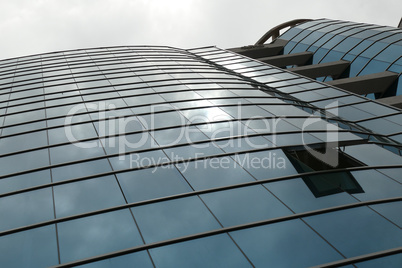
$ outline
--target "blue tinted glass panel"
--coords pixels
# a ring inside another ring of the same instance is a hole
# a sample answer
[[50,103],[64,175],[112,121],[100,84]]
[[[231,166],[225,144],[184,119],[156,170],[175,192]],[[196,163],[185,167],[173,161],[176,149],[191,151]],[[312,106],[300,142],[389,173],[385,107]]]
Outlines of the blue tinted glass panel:
[[359,193],[354,194],[355,197],[362,201],[367,201],[372,200],[389,198],[396,197],[400,196],[402,192],[402,185],[397,182],[378,172],[373,170],[366,170],[362,171],[351,172],[354,178],[355,178],[365,192]]
[[398,45],[394,44],[396,45],[391,45],[388,47],[377,56],[376,55],[376,59],[383,61],[392,63],[394,61],[400,57],[401,55],[400,51],[401,49],[401,45]]
[[356,267],[361,268],[369,268],[388,267],[398,267],[402,266],[402,254],[400,253],[398,254],[397,254],[380,258],[378,258],[371,260],[363,262],[355,263]]
[[0,198],[0,214],[2,219],[0,222],[0,230],[2,231],[28,225],[53,219],[54,217],[52,194],[51,188],[43,189]]
[[263,187],[259,185],[256,186],[246,187],[202,195],[201,197],[209,208],[223,225],[224,227],[236,225],[284,216],[291,214],[293,213],[288,209],[282,203]]
[[87,212],[125,204],[123,196],[114,176],[106,176],[108,177],[103,177],[66,184],[54,187],[54,193],[56,212],[56,217],[64,217]]
[[271,142],[264,138],[259,136],[255,136],[257,137],[248,137],[236,139],[232,139],[228,140],[215,142],[221,149],[228,153],[232,153],[236,152],[247,151],[255,149],[269,148],[273,146]]
[[42,171],[34,172],[16,176],[0,179],[0,194],[7,193],[5,192],[10,192],[26,188],[33,187],[39,185],[47,184],[51,182],[50,175],[50,171],[48,170],[44,170]]
[[264,184],[268,189],[291,209],[297,213],[308,211],[316,210],[324,208],[348,204],[357,202],[354,198],[345,192],[337,193],[320,197],[316,197],[312,191],[308,186],[304,180],[300,178],[295,178],[297,179],[293,179],[275,182]]
[[220,228],[219,224],[198,197],[190,197],[186,198],[178,199],[132,208],[140,229],[146,243],[150,243],[174,238]]
[[168,156],[172,161],[194,158],[204,157],[222,154],[223,153],[225,153],[214,144],[212,143],[203,143],[199,144],[194,144],[186,146],[182,146],[164,150]]
[[120,134],[142,130],[143,128],[140,122],[137,117],[131,116],[129,117],[115,119],[111,119],[102,121],[93,122],[100,137],[101,136],[119,134]]
[[160,164],[171,161],[163,152],[161,149],[156,151],[152,151],[141,153],[136,153],[127,155],[123,155],[110,158],[108,158],[114,170],[130,169],[134,168],[147,166]]
[[55,144],[67,142],[73,142],[77,140],[81,140],[84,139],[97,137],[97,135],[94,128],[92,123],[87,123],[89,124],[81,124],[69,126],[66,126],[62,128],[49,129],[48,131],[49,137],[49,143],[51,144]]
[[253,264],[257,267],[308,267],[341,259],[344,258],[339,254],[328,244],[322,239],[312,230],[300,220],[292,220],[238,231],[230,233],[234,240],[245,253]]
[[252,267],[242,253],[229,237],[225,234],[198,239],[156,248],[150,250],[150,253],[154,262],[157,267]]
[[145,251],[141,251],[136,253],[124,255],[117,257],[104,260],[83,265],[77,266],[75,267],[86,268],[105,268],[126,267],[132,267],[133,264],[137,267],[151,268],[154,267],[147,252]]
[[140,245],[142,241],[129,210],[120,210],[113,212],[107,213],[60,223],[58,225],[58,234],[60,249],[60,254],[61,262],[68,262],[123,249]]
[[47,146],[47,136],[46,131],[40,131],[38,132],[34,132],[27,134],[14,136],[0,139],[0,150],[1,154],[11,153],[34,148],[45,146]]
[[366,207],[360,207],[358,208],[348,209],[324,214],[305,218],[305,221],[343,254],[347,257],[352,257],[384,250],[400,246],[400,242],[402,239],[402,235],[399,228],[370,209]]
[[370,206],[372,208],[391,221],[396,224],[401,228],[402,228],[402,213],[399,212],[402,211],[402,202],[389,202],[391,203],[387,203]]
[[190,143],[202,140],[206,140],[209,138],[204,134],[196,127],[184,127],[182,128],[174,128],[152,132],[151,134],[155,139],[158,144],[162,146],[169,146],[177,144]]
[[221,158],[215,158],[178,164],[177,167],[195,190],[200,190],[219,187],[252,181],[254,180],[251,176],[230,157],[223,157]]
[[144,149],[148,149],[152,147],[157,147],[157,145],[151,136],[146,132],[141,132],[143,133],[135,134],[122,135],[120,136],[107,138],[105,139],[101,139],[103,146],[108,154],[116,154],[121,153],[132,152]]
[[67,165],[55,168],[52,168],[52,178],[54,182],[57,182],[77,178],[108,172],[112,171],[111,167],[107,159],[99,159],[101,160],[89,161],[71,165]]
[[117,174],[117,176],[128,202],[130,203],[178,194],[193,191],[173,165],[168,165],[147,169],[143,169],[130,172]]
[[369,61],[371,59],[363,57],[362,57],[358,56],[360,57],[355,58],[351,64],[350,66],[349,77],[354,77],[358,75],[363,68]]
[[254,153],[240,154],[234,156],[235,161],[248,171],[257,179],[261,180],[271,178],[284,176],[289,175],[297,174],[297,172],[293,166],[285,155],[282,150],[271,150],[269,151],[265,151]]
[[52,164],[56,164],[90,158],[105,155],[103,149],[99,146],[99,142],[95,141],[89,142],[84,142],[73,144],[66,145],[62,146],[53,147],[49,149],[50,151],[51,160]]
[[151,129],[165,127],[184,125],[186,125],[188,121],[180,114],[175,111],[171,111],[173,112],[158,113],[150,115],[146,115],[139,117],[140,120],[144,125],[146,129]]
[[368,145],[363,145],[347,146],[345,152],[360,161],[368,165],[394,165],[392,164],[401,165],[402,163],[402,158],[399,156],[379,146],[372,144],[366,144]]
[[386,175],[391,178],[400,182],[401,184],[402,182],[402,175],[401,177],[402,172],[402,168],[396,168],[392,169],[379,169],[378,171]]
[[[48,149],[41,150],[34,151],[18,154],[0,158],[0,175],[4,175],[16,172],[42,167],[49,165]],[[20,163],[17,165],[14,163]]]
[[58,264],[58,252],[55,226],[51,225],[22,232],[15,233],[10,235],[0,237],[0,257],[2,266],[7,267],[46,267],[53,266]]

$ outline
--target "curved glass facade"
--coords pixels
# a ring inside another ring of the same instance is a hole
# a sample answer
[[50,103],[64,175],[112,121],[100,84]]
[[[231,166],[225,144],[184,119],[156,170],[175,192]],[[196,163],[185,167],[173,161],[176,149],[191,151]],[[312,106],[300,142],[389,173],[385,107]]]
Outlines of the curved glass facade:
[[[307,22],[296,26],[290,29],[278,38],[288,41],[284,49],[284,54],[288,54],[308,51],[314,53],[312,60],[312,64],[332,62],[341,60],[345,60],[351,62],[347,77],[352,77],[388,71],[394,72],[400,75],[402,68],[401,49],[402,51],[402,29],[390,27],[358,23],[325,19],[320,19]],[[402,85],[399,78],[396,87],[396,95],[402,95]],[[328,76],[318,79],[321,81],[328,81],[332,78]],[[367,96],[373,98],[373,94]]]
[[0,266],[5,267],[72,267],[187,267],[192,266],[225,267],[305,267],[336,262],[338,266],[354,263],[357,267],[401,266],[402,152],[402,116],[401,111],[223,49],[212,47],[185,50],[168,47],[133,46],[75,50],[43,54],[0,61]]

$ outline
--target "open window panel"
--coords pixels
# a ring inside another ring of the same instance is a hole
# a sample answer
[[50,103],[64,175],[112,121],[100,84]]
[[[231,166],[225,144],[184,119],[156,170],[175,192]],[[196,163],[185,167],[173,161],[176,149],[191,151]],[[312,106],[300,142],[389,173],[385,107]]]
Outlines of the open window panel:
[[[329,150],[334,150],[331,155],[338,158],[338,165],[334,167],[324,162],[323,160],[316,157],[303,147],[299,147],[297,148],[292,148],[286,151],[285,152],[287,156],[297,171],[302,174],[302,173],[318,171],[329,171],[333,170],[354,167],[363,166],[365,165],[336,148],[332,149],[324,148],[315,149],[315,152],[319,152],[323,154]],[[320,197],[345,192],[352,194],[359,193],[365,193],[357,181],[349,171],[342,171],[340,172],[328,173],[313,175],[307,175],[301,176],[303,180],[315,197]]]

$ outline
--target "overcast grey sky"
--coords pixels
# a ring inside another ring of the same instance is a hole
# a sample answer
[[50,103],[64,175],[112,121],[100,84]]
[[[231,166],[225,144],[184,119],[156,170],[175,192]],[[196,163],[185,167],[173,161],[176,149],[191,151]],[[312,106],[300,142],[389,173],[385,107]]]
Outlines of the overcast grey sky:
[[383,25],[396,26],[401,18],[402,0],[338,0],[334,1],[322,0],[308,1],[294,0],[185,0],[125,0],[0,0],[0,59],[61,50],[81,48],[120,45],[166,45],[185,48],[214,45],[224,48],[253,44],[269,29],[283,22],[297,18],[329,18]]

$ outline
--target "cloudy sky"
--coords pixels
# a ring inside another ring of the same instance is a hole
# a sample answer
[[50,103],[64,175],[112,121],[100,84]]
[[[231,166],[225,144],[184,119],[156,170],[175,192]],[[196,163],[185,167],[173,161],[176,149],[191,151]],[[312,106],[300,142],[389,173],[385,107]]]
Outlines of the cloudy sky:
[[383,25],[396,26],[401,18],[402,0],[339,0],[335,1],[319,0],[207,0],[0,0],[0,59],[53,51],[89,47],[95,47],[119,45],[166,45],[184,48],[189,48],[210,45],[216,45],[222,48],[227,48],[251,44],[255,43],[267,30],[283,22],[297,18],[330,18]]

